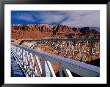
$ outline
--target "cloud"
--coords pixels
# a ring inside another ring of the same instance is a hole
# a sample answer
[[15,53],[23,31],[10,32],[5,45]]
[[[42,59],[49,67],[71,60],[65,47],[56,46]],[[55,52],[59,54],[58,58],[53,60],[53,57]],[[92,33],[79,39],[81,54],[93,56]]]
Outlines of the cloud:
[[39,18],[39,19],[42,23],[53,24],[59,24],[63,21],[65,20],[66,16],[66,15],[59,13],[61,12],[53,11],[42,11],[44,12],[39,12],[39,16],[38,14],[34,15],[36,17],[36,20],[39,20],[37,18]]
[[34,22],[35,21],[32,16],[28,15],[22,15],[17,18],[17,19],[26,21],[30,21]]
[[18,20],[30,22],[35,22],[35,20],[31,14],[27,14],[21,13],[22,14],[17,14],[13,17],[17,20]]
[[[43,24],[47,23],[48,24],[53,24],[51,25],[55,24],[55,25],[57,24],[70,26],[77,27],[91,26],[92,27],[100,27],[100,11],[96,10],[72,10],[74,11],[70,10],[72,11],[28,11],[24,12],[24,11],[17,12],[17,14],[11,16],[14,16],[14,19],[24,21],[31,23],[33,23],[33,22],[38,24],[39,23],[43,23]],[[16,14],[16,11],[15,12]]]
[[100,25],[100,12],[98,11],[78,11],[80,12],[77,11],[73,13],[69,12],[71,13],[67,13],[69,16],[68,20],[67,20],[63,22],[62,23],[62,24],[72,26],[80,27],[89,26],[94,27],[92,26],[99,27]]

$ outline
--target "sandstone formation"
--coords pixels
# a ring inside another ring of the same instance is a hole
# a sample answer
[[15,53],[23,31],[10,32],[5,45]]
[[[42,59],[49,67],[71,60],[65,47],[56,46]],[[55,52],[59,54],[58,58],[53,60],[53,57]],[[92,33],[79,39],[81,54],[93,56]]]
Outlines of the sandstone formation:
[[90,27],[86,27],[80,28],[71,27],[63,25],[59,25],[55,26],[56,25],[41,24],[31,24],[23,25],[19,24],[15,25],[13,24],[11,27],[12,31],[11,29],[12,33],[11,31],[12,34],[11,35],[12,39],[35,39],[50,38],[79,38],[83,37],[88,38],[94,37],[92,38],[96,37],[94,38],[99,38],[100,36],[99,32],[98,32],[94,29],[91,30]]

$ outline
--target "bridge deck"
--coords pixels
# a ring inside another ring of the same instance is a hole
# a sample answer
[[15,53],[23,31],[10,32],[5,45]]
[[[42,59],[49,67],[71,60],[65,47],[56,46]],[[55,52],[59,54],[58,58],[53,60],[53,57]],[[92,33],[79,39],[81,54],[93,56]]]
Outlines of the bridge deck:
[[[74,60],[73,60],[59,56],[53,54],[49,54],[47,53],[36,49],[36,50],[34,49],[25,47],[11,43],[12,47],[11,45],[12,49],[12,52],[15,53],[18,59],[22,59],[20,58],[21,56],[25,59],[23,59],[24,61],[27,56],[31,56],[28,58],[31,58],[33,61],[33,57],[35,57],[35,55],[41,60],[49,61],[52,62],[57,63],[62,67],[60,68],[66,70],[70,70],[70,71],[75,73],[81,76],[91,77],[96,76],[100,76],[100,67],[95,66],[78,61]],[[44,70],[43,66],[44,64],[44,62],[40,65],[42,66],[42,71],[43,69],[42,73]],[[23,56],[25,53],[25,57]],[[32,67],[31,65],[28,67]],[[26,53],[27,52],[29,53]]]
[[24,77],[24,75],[21,70],[20,68],[15,61],[14,57],[11,57],[11,70],[12,68],[11,75],[13,77]]

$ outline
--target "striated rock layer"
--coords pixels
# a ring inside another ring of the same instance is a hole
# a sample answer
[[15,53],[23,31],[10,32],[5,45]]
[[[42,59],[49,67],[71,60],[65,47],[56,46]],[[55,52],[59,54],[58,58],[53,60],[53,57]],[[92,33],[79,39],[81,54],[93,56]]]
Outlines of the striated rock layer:
[[11,31],[12,34],[11,35],[12,39],[34,39],[49,38],[79,38],[83,37],[88,38],[94,37],[95,38],[99,38],[100,35],[99,32],[98,32],[94,29],[91,30],[90,27],[86,27],[80,28],[71,27],[63,25],[57,25],[57,26],[45,24],[31,24],[23,25],[19,24],[15,25],[13,24],[11,27],[12,31],[11,29],[12,33]]

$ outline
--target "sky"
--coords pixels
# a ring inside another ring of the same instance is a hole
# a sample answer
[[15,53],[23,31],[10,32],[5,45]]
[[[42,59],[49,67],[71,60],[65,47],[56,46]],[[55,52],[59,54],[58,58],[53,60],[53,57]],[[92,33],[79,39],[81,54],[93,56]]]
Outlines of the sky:
[[64,10],[62,11],[11,11],[11,24],[43,24],[58,25],[66,25],[72,27],[87,27],[85,26],[94,27],[100,27],[100,11],[98,10],[67,10],[69,11]]

